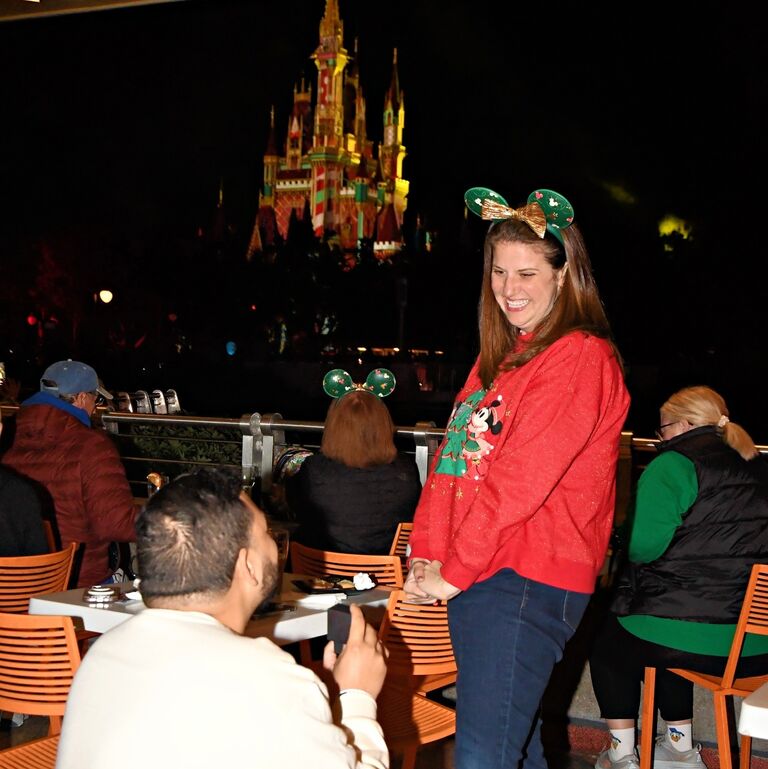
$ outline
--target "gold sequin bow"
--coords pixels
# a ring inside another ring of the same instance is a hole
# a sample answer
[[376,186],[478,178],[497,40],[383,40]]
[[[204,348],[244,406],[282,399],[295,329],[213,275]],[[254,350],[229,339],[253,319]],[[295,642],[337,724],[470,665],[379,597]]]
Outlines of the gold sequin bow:
[[546,231],[546,216],[541,206],[534,202],[517,209],[504,205],[489,198],[482,200],[481,213],[482,219],[486,220],[515,219],[523,222],[530,227],[539,238],[544,238]]

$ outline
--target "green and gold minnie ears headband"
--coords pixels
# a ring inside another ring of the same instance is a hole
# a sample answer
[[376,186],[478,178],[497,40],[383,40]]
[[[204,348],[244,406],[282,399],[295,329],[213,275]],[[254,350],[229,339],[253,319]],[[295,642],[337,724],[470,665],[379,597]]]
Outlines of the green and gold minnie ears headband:
[[333,398],[339,398],[348,393],[356,390],[368,392],[381,398],[388,396],[395,390],[396,378],[392,372],[384,368],[376,368],[369,373],[363,384],[354,383],[349,373],[341,369],[335,369],[328,372],[323,379],[323,387],[326,394]]
[[556,192],[546,189],[539,189],[530,194],[526,205],[518,209],[511,208],[498,193],[484,187],[474,187],[467,190],[464,196],[466,206],[475,214],[486,220],[500,220],[512,218],[523,222],[529,226],[539,238],[543,238],[548,230],[563,245],[562,231],[572,224],[574,219],[573,207],[565,197]]

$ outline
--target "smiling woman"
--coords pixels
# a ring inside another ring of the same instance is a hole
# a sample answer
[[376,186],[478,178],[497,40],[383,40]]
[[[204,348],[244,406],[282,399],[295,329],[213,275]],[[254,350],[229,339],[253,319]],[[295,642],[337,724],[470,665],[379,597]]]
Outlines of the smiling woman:
[[[412,600],[447,599],[451,636],[458,667],[456,769],[499,769],[516,766],[524,755],[526,768],[546,766],[535,716],[552,670],[581,619],[603,563],[612,526],[619,439],[629,403],[619,359],[592,275],[589,259],[568,200],[551,190],[536,190],[521,209],[510,208],[496,192],[474,187],[464,196],[469,209],[486,219],[495,220],[486,235],[480,317],[481,352],[457,400],[445,437],[417,508],[411,540],[412,556],[405,588]],[[494,634],[477,633],[493,613]]]

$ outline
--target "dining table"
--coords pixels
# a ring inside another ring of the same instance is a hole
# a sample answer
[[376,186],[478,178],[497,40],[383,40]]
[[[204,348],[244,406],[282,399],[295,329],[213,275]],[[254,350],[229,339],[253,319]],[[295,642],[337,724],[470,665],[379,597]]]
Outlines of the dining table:
[[[327,610],[337,602],[356,603],[362,607],[369,622],[378,623],[385,612],[390,593],[394,588],[387,586],[376,586],[370,590],[311,594],[296,585],[310,579],[305,575],[285,572],[282,579],[281,590],[273,596],[269,604],[256,612],[246,627],[245,634],[251,637],[267,637],[280,646],[327,635]],[[120,595],[114,601],[98,603],[86,599],[88,588],[77,588],[61,592],[32,596],[29,605],[29,613],[40,615],[61,615],[74,617],[77,626],[92,632],[105,633],[146,608],[132,582],[111,584]]]
[[765,683],[742,700],[738,723],[738,732],[743,735],[761,739],[768,739],[768,683]]

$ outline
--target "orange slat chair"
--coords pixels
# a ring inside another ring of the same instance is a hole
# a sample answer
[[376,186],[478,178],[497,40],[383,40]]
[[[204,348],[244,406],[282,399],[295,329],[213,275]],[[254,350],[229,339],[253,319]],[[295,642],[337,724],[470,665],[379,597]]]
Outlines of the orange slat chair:
[[49,717],[49,735],[59,734],[72,681],[81,659],[72,619],[64,616],[54,616],[0,613],[0,710]]
[[408,603],[404,591],[394,591],[390,596],[386,612],[379,629],[379,637],[389,652],[387,665],[389,678],[393,681],[407,684],[420,693],[424,693],[455,684],[457,668],[448,627],[447,603],[442,601],[435,605]]
[[27,742],[0,751],[0,769],[54,769],[60,736],[56,735]]
[[32,556],[0,557],[0,611],[12,613],[27,613],[29,606],[29,600],[32,596],[63,591],[67,588],[78,543],[71,543],[68,547],[56,552]]
[[413,522],[400,522],[395,533],[389,554],[398,556],[402,562],[404,578],[407,576],[408,569],[406,565],[407,559],[407,548],[413,527]]
[[388,603],[387,613],[379,629],[379,638],[389,651],[387,678],[378,700],[378,720],[382,726],[387,744],[391,752],[402,755],[401,769],[413,769],[418,749],[424,745],[455,734],[456,718],[454,709],[428,699],[424,693],[456,681],[456,665],[448,632],[447,609],[445,602],[435,605],[407,604],[403,590],[393,591]]
[[52,523],[48,520],[43,519],[43,526],[49,552],[52,553],[60,549]]
[[[745,634],[750,633],[768,636],[768,564],[757,564],[753,566],[727,662],[722,676],[709,675],[686,669],[670,668],[669,671],[711,691],[713,700],[719,758],[721,769],[732,769],[730,732],[728,722],[727,696],[745,697],[768,680],[768,675],[745,678],[735,678],[735,671],[741,655]],[[645,670],[642,713],[642,730],[640,756],[640,769],[650,769],[653,761],[656,713],[654,699],[656,669],[648,666]],[[741,735],[740,769],[749,769],[751,754],[751,736]]]
[[291,558],[291,572],[319,577],[325,575],[352,576],[359,572],[366,572],[372,575],[380,585],[403,587],[402,565],[399,557],[391,555],[370,555],[339,553],[311,548],[293,541],[290,546]]
[[[315,549],[296,542],[290,543],[291,572],[317,577],[329,575],[353,576],[359,572],[367,572],[375,578],[378,584],[401,588],[403,584],[403,573],[401,560],[398,556],[386,555],[367,555],[340,553]],[[300,662],[307,667],[316,668],[316,662],[312,657],[310,641],[301,641],[299,645]]]

